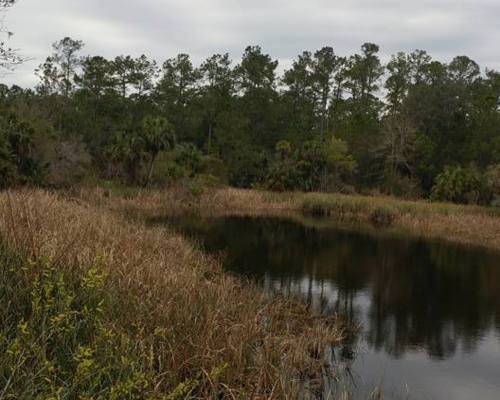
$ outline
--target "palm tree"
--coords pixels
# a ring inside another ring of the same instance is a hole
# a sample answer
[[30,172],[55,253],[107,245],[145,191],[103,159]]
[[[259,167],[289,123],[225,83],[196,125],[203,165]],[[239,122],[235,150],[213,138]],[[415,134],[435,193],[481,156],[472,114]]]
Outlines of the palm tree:
[[118,132],[114,137],[113,142],[108,147],[106,152],[108,156],[112,161],[120,163],[124,165],[130,183],[136,183],[137,179],[137,172],[140,165],[145,157],[142,140],[137,134],[128,132]]
[[161,117],[146,117],[143,121],[142,125],[141,136],[146,153],[149,155],[150,161],[146,183],[145,183],[147,187],[151,180],[153,174],[154,164],[160,152],[174,148],[176,140],[175,137],[175,133],[173,125],[166,119]]

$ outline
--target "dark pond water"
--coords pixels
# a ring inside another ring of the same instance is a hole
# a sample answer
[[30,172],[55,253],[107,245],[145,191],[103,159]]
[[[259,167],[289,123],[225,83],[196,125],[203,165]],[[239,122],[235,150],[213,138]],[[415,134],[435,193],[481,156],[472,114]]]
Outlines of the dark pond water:
[[266,289],[301,297],[313,307],[325,313],[340,313],[349,321],[360,325],[360,329],[340,349],[334,349],[335,358],[349,374],[349,378],[339,384],[350,388],[355,397],[364,398],[375,386],[382,387],[386,399],[459,399],[500,400],[500,255],[482,250],[407,238],[378,231],[370,231],[285,219],[269,218],[228,217],[209,220],[183,220],[178,227],[198,238],[208,251],[226,251],[225,265],[230,271],[257,279]]

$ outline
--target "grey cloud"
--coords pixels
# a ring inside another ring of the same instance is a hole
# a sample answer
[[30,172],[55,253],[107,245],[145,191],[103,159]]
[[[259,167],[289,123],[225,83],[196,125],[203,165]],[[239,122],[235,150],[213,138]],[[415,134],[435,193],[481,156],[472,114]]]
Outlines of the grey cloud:
[[21,48],[24,54],[34,59],[3,78],[4,82],[32,86],[36,81],[32,71],[50,52],[51,43],[65,36],[81,39],[86,43],[85,53],[114,57],[119,54],[148,55],[160,61],[186,51],[198,62],[216,52],[229,52],[234,60],[238,60],[245,46],[249,44],[259,44],[284,65],[289,65],[292,59],[304,50],[314,50],[326,45],[332,45],[339,54],[347,55],[355,52],[364,41],[380,44],[382,59],[387,60],[393,52],[425,49],[436,59],[448,61],[455,55],[468,55],[485,67],[500,69],[500,54],[495,54],[500,38],[500,24],[496,21],[500,11],[500,2],[496,0],[423,0],[416,2],[396,0],[255,0],[251,2],[239,0],[144,0],[140,2],[119,0],[53,0],[46,2],[35,0],[21,0],[6,16],[9,28],[15,32],[11,45]]

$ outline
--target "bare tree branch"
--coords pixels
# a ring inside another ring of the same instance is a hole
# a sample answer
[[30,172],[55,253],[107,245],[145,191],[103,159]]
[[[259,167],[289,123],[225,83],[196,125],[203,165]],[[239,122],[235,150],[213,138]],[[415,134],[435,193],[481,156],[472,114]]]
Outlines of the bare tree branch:
[[[15,49],[8,46],[6,41],[14,34],[4,27],[3,18],[0,22],[0,34],[2,38],[6,37],[6,40],[0,40],[0,69],[12,70],[13,68],[27,60],[27,59],[19,54],[19,49]],[[9,8],[15,4],[17,0],[0,0],[0,12],[5,12]]]

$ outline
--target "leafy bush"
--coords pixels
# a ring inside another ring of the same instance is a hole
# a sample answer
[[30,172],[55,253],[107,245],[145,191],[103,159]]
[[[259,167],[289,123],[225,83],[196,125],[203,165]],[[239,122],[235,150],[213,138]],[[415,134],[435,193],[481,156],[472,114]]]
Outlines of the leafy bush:
[[46,168],[37,161],[33,155],[33,147],[34,130],[30,125],[21,121],[13,114],[8,114],[0,117],[0,187],[5,187],[18,184],[38,184],[43,182]]
[[265,176],[265,172],[267,169],[267,156],[264,152],[260,152],[252,148],[249,149],[237,148],[228,160],[229,170],[229,174],[228,178],[230,185],[237,187],[243,187],[247,188],[252,186],[252,184],[257,184],[263,181]]
[[266,185],[269,189],[282,191],[287,190],[316,191],[341,191],[346,186],[345,182],[351,173],[355,171],[357,164],[350,154],[346,143],[332,136],[324,141],[318,140],[307,141],[294,152],[287,141],[277,142],[275,159],[266,180]]
[[[184,143],[177,145],[172,151],[165,152],[158,157],[157,167],[153,176],[153,182],[157,184],[161,184],[177,182],[182,182],[188,180],[196,180],[200,176],[211,176],[212,182],[219,182],[224,179],[225,171],[221,171],[220,161],[212,157],[203,155],[201,151],[193,145]],[[214,171],[216,175],[209,172]],[[219,175],[223,178],[218,179]]]
[[500,164],[499,164],[492,166],[488,169],[486,174],[488,181],[488,182],[492,189],[495,195],[500,195]]
[[3,250],[0,262],[0,297],[4,306],[0,312],[0,374],[4,398],[41,398],[60,399],[64,398],[97,399],[141,399],[151,386],[153,370],[147,367],[148,352],[136,348],[127,332],[121,332],[108,319],[110,300],[104,288],[106,276],[100,272],[98,267],[92,268],[80,276],[72,276],[60,271],[47,260],[36,263],[6,257]]
[[212,155],[208,155],[204,157],[203,175],[208,175],[212,177],[217,179],[218,183],[227,183],[228,177],[228,171],[226,166],[222,160]]
[[447,201],[464,204],[488,204],[492,201],[493,193],[492,188],[485,175],[480,173],[475,167],[471,167],[463,168],[459,166],[447,166],[442,173],[437,176],[435,183],[432,189],[431,198],[434,201]]
[[496,206],[500,206],[500,164],[498,164],[490,167],[487,171],[486,175],[488,182],[492,189],[493,193],[493,200],[492,204]]
[[201,172],[203,167],[204,161],[204,157],[201,151],[197,149],[194,145],[190,144],[182,144],[177,147],[174,151],[174,160],[176,164],[181,170],[184,177],[193,178],[197,174]]

